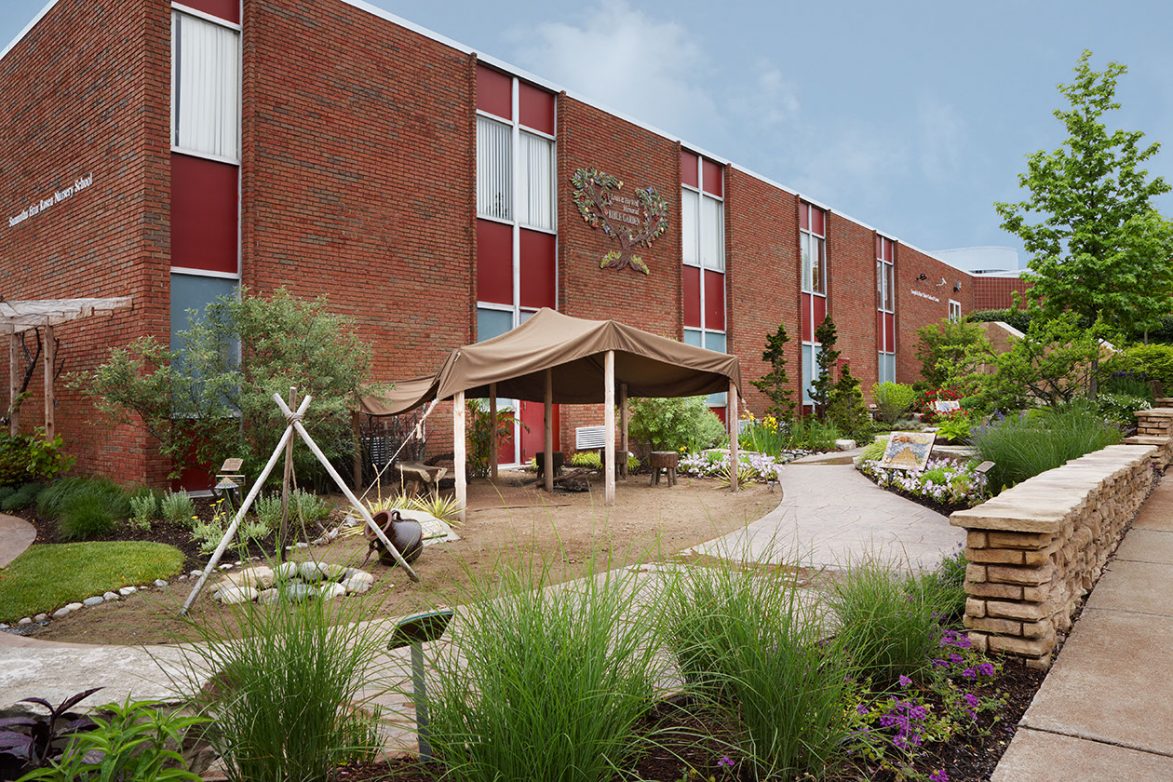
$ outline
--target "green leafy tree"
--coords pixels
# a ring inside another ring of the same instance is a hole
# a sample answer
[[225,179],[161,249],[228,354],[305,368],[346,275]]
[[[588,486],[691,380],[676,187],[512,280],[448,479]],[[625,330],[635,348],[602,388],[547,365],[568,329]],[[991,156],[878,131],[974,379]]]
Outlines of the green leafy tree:
[[1109,130],[1105,121],[1109,113],[1121,107],[1115,96],[1117,81],[1127,71],[1124,65],[1111,61],[1104,72],[1094,71],[1090,64],[1091,52],[1084,51],[1076,64],[1073,82],[1058,86],[1070,105],[1053,113],[1069,134],[1055,151],[1038,151],[1028,156],[1026,172],[1017,179],[1030,196],[1021,201],[995,204],[1004,229],[1021,238],[1030,257],[1028,279],[1033,285],[1028,295],[1048,317],[1067,311],[1075,313],[1084,327],[1100,322],[1129,336],[1157,326],[1173,305],[1173,225],[1156,211],[1151,201],[1171,188],[1161,177],[1152,177],[1142,165],[1157,153],[1159,144],[1145,144],[1141,131]]
[[819,347],[815,363],[810,395],[815,407],[816,416],[822,421],[836,381],[835,372],[841,352],[836,349],[837,339],[837,328],[828,314],[816,329],[814,335]]
[[921,363],[921,381],[918,385],[925,389],[951,388],[964,395],[974,383],[975,376],[993,360],[994,353],[991,344],[984,334],[981,326],[973,323],[943,320],[937,323],[928,324],[917,330],[918,340],[915,356]]
[[993,371],[979,396],[978,407],[988,409],[1015,410],[1039,402],[1051,406],[1064,404],[1088,393],[1093,375],[1095,362],[1103,348],[1092,330],[1083,328],[1076,314],[1066,313],[1050,320],[1035,319],[1022,339],[1014,341],[1009,350],[994,357]]
[[791,386],[786,367],[785,345],[790,341],[784,324],[780,324],[775,333],[767,335],[765,349],[762,354],[762,358],[769,366],[767,374],[750,382],[771,401],[765,412],[782,421],[790,421],[794,418],[795,403]]
[[[125,347],[112,349],[107,360],[93,371],[75,377],[71,384],[95,397],[98,408],[122,420],[140,419],[177,472],[192,458],[211,465],[229,456],[245,456],[247,469],[258,471],[286,423],[272,399],[274,393],[286,396],[291,385],[314,397],[303,422],[328,457],[339,460],[352,449],[351,417],[361,395],[378,389],[366,385],[371,349],[357,337],[350,320],[328,311],[326,298],[298,299],[282,288],[266,299],[242,289],[240,297],[224,296],[208,305],[202,315],[189,311],[189,326],[178,334],[181,350],[172,350],[153,337],[139,338]],[[317,474],[317,463],[307,449],[294,449],[296,465],[302,477]]]
[[721,421],[708,407],[704,397],[682,398],[634,398],[629,400],[632,416],[629,426],[629,433],[634,442],[642,444],[649,450],[676,450],[684,448],[690,451],[696,451],[716,446],[722,442],[725,436],[725,428]]

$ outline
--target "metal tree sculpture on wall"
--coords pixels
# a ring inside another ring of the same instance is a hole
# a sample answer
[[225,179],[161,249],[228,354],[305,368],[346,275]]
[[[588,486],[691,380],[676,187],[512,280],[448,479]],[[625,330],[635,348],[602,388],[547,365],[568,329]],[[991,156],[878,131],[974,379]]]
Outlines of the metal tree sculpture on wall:
[[668,226],[668,203],[651,187],[636,189],[634,199],[619,195],[624,184],[617,177],[597,170],[579,168],[571,178],[574,189],[573,200],[585,222],[593,228],[601,228],[604,234],[617,240],[620,249],[608,251],[600,261],[600,268],[631,269],[650,275],[649,267],[635,251],[638,247],[648,247],[665,232]]

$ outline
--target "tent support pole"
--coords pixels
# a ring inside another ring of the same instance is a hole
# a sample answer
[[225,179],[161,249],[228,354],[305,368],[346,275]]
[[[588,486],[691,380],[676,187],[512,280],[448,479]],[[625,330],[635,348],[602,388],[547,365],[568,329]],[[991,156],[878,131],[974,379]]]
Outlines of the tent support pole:
[[496,393],[496,384],[492,383],[489,387],[489,408],[490,430],[489,463],[490,479],[495,482],[498,478],[498,453],[499,449],[498,438],[498,413]]
[[733,492],[738,492],[739,452],[739,444],[738,440],[739,430],[738,390],[734,382],[730,381],[728,395],[726,414],[730,443],[729,451],[730,457],[730,487]]
[[620,384],[619,402],[620,432],[621,440],[620,473],[624,478],[628,477],[628,459],[629,449],[628,426],[627,399],[628,385],[625,383]]
[[456,500],[459,506],[459,517],[461,521],[465,521],[467,500],[466,467],[466,423],[465,396],[464,391],[458,391],[453,398],[454,475],[455,483]]
[[56,350],[53,326],[46,324],[44,334],[44,438],[52,441],[56,434],[55,427],[55,402],[54,375],[56,360]]
[[15,329],[9,336],[9,426],[10,434],[15,437],[19,434],[19,406],[17,398],[20,392],[20,383],[18,379],[18,371],[19,359],[18,345],[19,339]]
[[608,350],[605,355],[604,375],[605,461],[604,469],[605,481],[605,505],[610,506],[614,504],[615,498],[615,360],[615,354],[613,350]]
[[553,444],[553,404],[552,369],[545,369],[544,417],[544,482],[546,491],[552,494],[554,477]]

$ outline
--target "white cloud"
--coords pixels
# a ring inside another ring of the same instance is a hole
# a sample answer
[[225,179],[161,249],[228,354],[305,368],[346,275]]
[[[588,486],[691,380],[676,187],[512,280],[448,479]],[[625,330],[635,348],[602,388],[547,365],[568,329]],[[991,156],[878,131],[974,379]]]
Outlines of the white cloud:
[[629,5],[625,0],[604,0],[579,22],[546,22],[515,36],[520,64],[604,106],[654,124],[671,133],[686,136],[710,130],[722,121],[718,106],[710,92],[700,85],[709,82],[711,61],[688,30],[676,22],[657,19]]

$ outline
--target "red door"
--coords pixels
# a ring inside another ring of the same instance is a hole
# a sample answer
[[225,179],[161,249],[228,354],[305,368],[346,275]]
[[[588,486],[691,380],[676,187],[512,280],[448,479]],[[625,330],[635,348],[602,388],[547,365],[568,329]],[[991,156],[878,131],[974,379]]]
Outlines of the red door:
[[[539,402],[531,402],[521,401],[520,406],[520,420],[522,424],[520,433],[521,451],[520,457],[522,464],[526,463],[544,449],[544,404]],[[554,451],[560,450],[559,435],[559,405],[553,405],[553,429]]]

